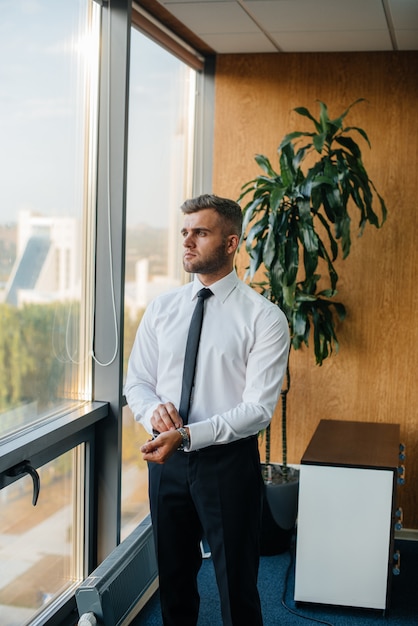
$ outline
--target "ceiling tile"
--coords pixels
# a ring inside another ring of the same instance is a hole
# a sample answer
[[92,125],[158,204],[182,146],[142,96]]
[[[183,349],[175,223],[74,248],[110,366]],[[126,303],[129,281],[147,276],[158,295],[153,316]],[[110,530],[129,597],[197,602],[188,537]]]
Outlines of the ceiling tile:
[[159,0],[160,4],[168,5],[179,4],[226,4],[228,3],[233,4],[238,2],[238,0]]
[[171,2],[165,6],[176,17],[191,30],[199,36],[206,33],[212,34],[233,33],[257,33],[261,31],[254,22],[245,12],[238,3],[229,1],[225,2],[209,2],[206,0],[203,2],[180,2]]
[[247,53],[264,53],[277,52],[277,48],[261,33],[239,34],[233,33],[220,35],[214,34],[206,34],[204,37],[205,42],[220,54],[230,54],[241,53],[243,50]]
[[287,32],[271,33],[283,52],[339,52],[362,51],[383,51],[391,48],[391,44],[390,37],[387,31],[374,31],[343,31]]
[[275,1],[263,0],[249,0],[244,3],[254,16],[263,26],[271,31],[327,31],[331,30],[340,31],[354,31],[359,28],[364,30],[381,29],[386,29],[386,21],[381,0],[282,0]]
[[389,0],[389,4],[390,12],[395,29],[418,29],[418,0]]
[[398,30],[396,33],[396,38],[399,50],[403,51],[412,50],[418,50],[418,30],[408,30]]

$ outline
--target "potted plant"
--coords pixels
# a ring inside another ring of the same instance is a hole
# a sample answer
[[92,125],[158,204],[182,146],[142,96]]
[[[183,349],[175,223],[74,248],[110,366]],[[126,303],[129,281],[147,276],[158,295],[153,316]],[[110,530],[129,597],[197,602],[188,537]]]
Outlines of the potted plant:
[[[345,126],[345,119],[350,109],[363,98],[352,103],[339,117],[331,120],[326,104],[319,102],[319,119],[315,118],[304,106],[294,110],[313,124],[313,130],[292,132],[284,137],[278,148],[278,167],[276,172],[266,156],[259,154],[254,159],[264,172],[243,186],[238,202],[243,203],[244,224],[242,241],[249,255],[249,264],[245,277],[252,285],[283,310],[288,320],[291,339],[291,349],[298,350],[312,339],[316,363],[320,365],[334,352],[338,351],[336,324],[345,317],[345,306],[336,300],[338,277],[334,264],[340,249],[344,260],[350,252],[351,238],[351,210],[359,209],[358,231],[361,235],[367,222],[380,229],[386,218],[386,206],[369,177],[363,163],[360,147],[352,137],[359,135],[371,147],[366,131],[354,126]],[[272,490],[277,491],[275,484],[277,478],[289,488],[289,483],[298,481],[298,475],[287,466],[287,396],[290,386],[290,374],[288,365],[285,388],[281,392],[282,444],[282,462],[279,466],[270,462],[270,427],[265,431],[266,447],[266,459],[263,470],[271,512],[276,519],[274,510],[283,511],[283,505],[272,506]],[[291,506],[294,516],[292,529],[287,528],[284,539],[279,539],[275,553],[282,551],[288,543],[296,521],[297,505],[297,486],[295,500]],[[264,277],[260,279],[256,275],[260,268],[264,269]],[[373,208],[377,201],[379,208],[378,214]]]

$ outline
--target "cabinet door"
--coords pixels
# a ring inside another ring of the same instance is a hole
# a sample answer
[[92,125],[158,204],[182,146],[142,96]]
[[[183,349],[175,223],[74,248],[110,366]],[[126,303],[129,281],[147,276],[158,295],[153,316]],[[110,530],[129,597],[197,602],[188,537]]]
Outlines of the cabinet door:
[[302,465],[300,473],[299,506],[296,552],[295,589],[295,600],[300,601],[380,609],[386,609],[391,535],[393,486],[393,471],[328,466]]

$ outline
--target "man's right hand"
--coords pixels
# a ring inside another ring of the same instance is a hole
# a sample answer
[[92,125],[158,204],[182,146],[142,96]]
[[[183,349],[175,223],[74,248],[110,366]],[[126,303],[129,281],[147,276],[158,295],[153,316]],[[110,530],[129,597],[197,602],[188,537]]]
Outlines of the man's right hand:
[[153,439],[145,443],[141,448],[144,460],[160,464],[163,464],[180,446],[182,439],[181,435],[175,429],[169,431],[163,432]]

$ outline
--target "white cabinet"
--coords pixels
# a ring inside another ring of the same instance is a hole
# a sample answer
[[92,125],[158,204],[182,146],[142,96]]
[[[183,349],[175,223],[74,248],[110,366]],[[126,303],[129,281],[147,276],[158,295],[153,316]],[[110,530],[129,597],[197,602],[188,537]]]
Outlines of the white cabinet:
[[399,425],[322,420],[319,425],[301,461],[295,573],[295,601],[380,609],[385,610],[388,606],[393,560],[393,542],[395,518],[395,505],[399,450]]

